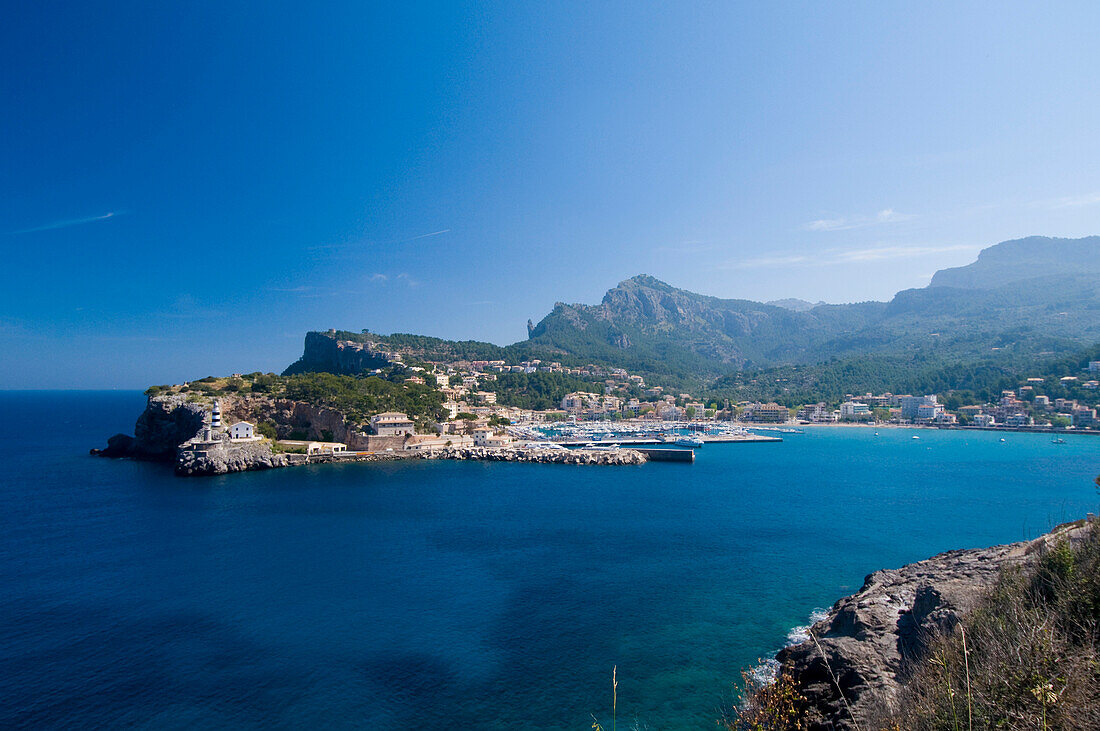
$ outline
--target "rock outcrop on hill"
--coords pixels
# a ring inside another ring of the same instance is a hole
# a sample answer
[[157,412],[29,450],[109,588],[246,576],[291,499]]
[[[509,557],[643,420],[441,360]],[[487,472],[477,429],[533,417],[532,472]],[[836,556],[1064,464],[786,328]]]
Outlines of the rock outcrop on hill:
[[1001,569],[1031,561],[1042,549],[1063,538],[1072,541],[1081,536],[1084,529],[1078,525],[1064,526],[1035,540],[981,549],[951,551],[898,569],[877,571],[868,576],[859,592],[838,601],[824,619],[811,627],[811,640],[784,649],[776,656],[782,672],[790,676],[811,705],[808,718],[810,730],[863,728],[879,709],[892,707],[914,663],[921,658],[925,640],[935,632],[950,631],[994,583]]

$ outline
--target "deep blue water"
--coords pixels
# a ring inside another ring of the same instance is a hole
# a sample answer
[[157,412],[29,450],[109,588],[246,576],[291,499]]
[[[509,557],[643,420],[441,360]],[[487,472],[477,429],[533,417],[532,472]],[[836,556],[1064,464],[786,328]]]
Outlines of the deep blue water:
[[653,729],[712,728],[721,708],[731,704],[739,672],[780,646],[791,627],[860,586],[865,574],[951,549],[1020,540],[1097,509],[1100,438],[1079,436],[1058,447],[1036,435],[957,432],[821,428],[767,445],[707,445],[694,463],[615,468],[438,462],[310,467],[205,479],[179,479],[166,466],[88,457],[86,451],[119,430],[130,432],[145,400],[139,393],[0,393],[0,726],[297,727],[583,729],[610,716],[612,665],[618,665],[619,720],[636,718]]

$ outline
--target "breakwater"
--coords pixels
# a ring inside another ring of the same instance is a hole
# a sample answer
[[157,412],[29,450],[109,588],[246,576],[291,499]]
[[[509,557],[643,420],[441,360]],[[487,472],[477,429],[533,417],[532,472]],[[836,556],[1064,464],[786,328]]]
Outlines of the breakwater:
[[425,456],[440,459],[473,460],[554,464],[599,465],[637,465],[645,463],[648,459],[640,451],[629,449],[599,450],[535,449],[523,448],[448,447]]

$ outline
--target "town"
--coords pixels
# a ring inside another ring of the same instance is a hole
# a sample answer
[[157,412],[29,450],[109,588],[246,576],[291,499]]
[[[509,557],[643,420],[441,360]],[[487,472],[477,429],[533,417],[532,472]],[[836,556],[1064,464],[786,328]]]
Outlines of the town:
[[[271,374],[235,374],[227,379],[209,378],[175,387],[155,387],[155,393],[186,395],[192,403],[210,404],[201,432],[184,445],[187,452],[206,454],[265,441],[290,464],[398,456],[442,456],[458,458],[500,458],[500,453],[531,461],[560,461],[563,457],[549,453],[569,447],[606,452],[637,448],[648,459],[673,459],[672,453],[655,453],[645,445],[694,449],[709,441],[779,441],[758,432],[828,424],[855,424],[1100,433],[1097,411],[1100,361],[1091,361],[1078,375],[1029,377],[991,403],[968,403],[963,394],[849,394],[839,403],[820,402],[791,407],[774,402],[737,402],[683,392],[669,393],[624,369],[590,365],[568,369],[558,362],[485,360],[406,363],[402,353],[370,351],[370,358],[384,357],[386,366],[365,374],[387,382],[389,388],[435,395],[437,407],[419,415],[388,409],[354,418],[326,406],[323,396],[310,413],[280,422],[257,405],[268,401],[243,395],[273,388]],[[525,408],[514,403],[514,393],[497,387],[512,375],[559,374],[590,384],[589,389],[565,392],[548,408]],[[360,351],[370,347],[362,343],[340,342],[338,346]],[[223,427],[223,409],[241,418]],[[607,455],[590,463],[611,463]],[[352,376],[326,376],[360,382]]]

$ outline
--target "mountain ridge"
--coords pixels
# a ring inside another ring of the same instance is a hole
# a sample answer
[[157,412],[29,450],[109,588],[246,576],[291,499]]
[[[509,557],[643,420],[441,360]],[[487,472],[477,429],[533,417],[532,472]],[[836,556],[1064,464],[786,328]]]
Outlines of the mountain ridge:
[[[529,339],[506,346],[472,342],[460,343],[411,335],[369,336],[381,344],[418,353],[481,354],[518,360],[536,357],[599,363],[643,373],[709,378],[740,370],[869,355],[903,355],[933,348],[945,358],[974,360],[1009,347],[1015,353],[1067,352],[1100,338],[1100,236],[1077,239],[1032,237],[1004,242],[984,249],[971,265],[938,271],[927,287],[899,291],[888,303],[874,301],[793,308],[744,299],[726,299],[682,290],[645,273],[628,278],[608,290],[597,305],[558,302],[537,324],[529,324]],[[324,367],[330,356],[316,352],[303,356],[310,368]],[[347,372],[347,363],[332,362],[332,372]]]

